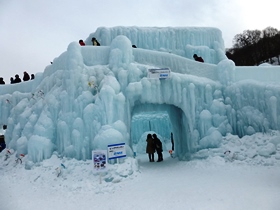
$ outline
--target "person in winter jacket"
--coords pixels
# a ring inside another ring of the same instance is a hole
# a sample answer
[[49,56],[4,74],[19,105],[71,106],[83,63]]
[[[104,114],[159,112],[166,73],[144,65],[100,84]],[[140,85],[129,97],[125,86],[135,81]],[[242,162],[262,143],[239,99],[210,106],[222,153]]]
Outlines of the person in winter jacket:
[[96,39],[94,36],[92,39],[93,46],[100,46],[100,44]]
[[158,158],[157,162],[159,162],[163,161],[163,157],[162,150],[163,152],[162,147],[162,142],[158,139],[156,134],[153,134],[153,137],[156,151],[157,151]]
[[79,44],[82,46],[85,46],[85,44],[83,40],[79,40]]
[[172,147],[172,151],[174,151],[174,144],[173,133],[171,131],[171,141]]
[[25,71],[24,72],[23,81],[27,81],[31,79],[30,78],[29,74]]
[[148,153],[149,159],[150,162],[154,162],[154,156],[155,150],[154,141],[151,134],[148,134],[147,137],[146,141],[147,143],[146,149],[146,153]]
[[4,139],[4,135],[0,135],[0,152],[2,152],[6,147],[5,140]]
[[5,84],[4,80],[1,76],[0,79],[0,84]]
[[5,137],[4,138],[5,131],[7,127],[6,125],[3,125],[3,131],[1,128],[0,135],[0,152],[6,148]]
[[204,61],[202,57],[197,56],[197,54],[194,54],[193,57],[196,61],[204,63]]
[[20,83],[21,81],[21,80],[18,74],[15,75],[15,80],[14,78],[13,83]]

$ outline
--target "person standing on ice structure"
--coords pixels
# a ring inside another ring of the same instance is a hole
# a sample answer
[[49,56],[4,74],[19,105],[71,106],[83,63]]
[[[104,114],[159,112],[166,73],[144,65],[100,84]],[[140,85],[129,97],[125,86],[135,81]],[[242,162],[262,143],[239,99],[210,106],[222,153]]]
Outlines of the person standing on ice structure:
[[155,147],[156,150],[158,155],[158,159],[157,162],[159,162],[163,161],[163,157],[162,150],[163,152],[162,148],[162,144],[160,140],[158,139],[156,134],[153,134],[153,136]]
[[1,76],[0,79],[0,84],[5,84],[4,80]]
[[196,61],[204,63],[204,61],[202,57],[197,56],[197,54],[194,54],[193,57],[195,60]]
[[146,153],[148,153],[149,159],[150,162],[154,162],[154,156],[155,150],[154,141],[151,134],[148,134],[147,137],[146,141],[147,143],[146,149]]
[[100,44],[94,36],[91,41],[92,41],[93,46],[100,46]]
[[85,46],[85,44],[83,40],[79,40],[80,47],[81,46]]

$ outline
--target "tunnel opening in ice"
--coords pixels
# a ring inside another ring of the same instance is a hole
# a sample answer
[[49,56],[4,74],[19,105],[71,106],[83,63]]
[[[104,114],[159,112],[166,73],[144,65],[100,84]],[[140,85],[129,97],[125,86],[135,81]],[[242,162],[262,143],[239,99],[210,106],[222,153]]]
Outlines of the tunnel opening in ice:
[[171,141],[170,137],[172,131],[174,138],[174,150],[175,154],[178,154],[178,158],[184,160],[190,159],[191,153],[194,152],[194,142],[191,142],[188,125],[185,115],[181,109],[173,105],[165,104],[156,104],[144,103],[146,104],[139,103],[135,105],[132,112],[130,133],[132,146],[135,152],[142,154],[146,153],[146,138],[148,133],[156,133],[159,138],[163,144],[163,150],[167,151],[171,149]]

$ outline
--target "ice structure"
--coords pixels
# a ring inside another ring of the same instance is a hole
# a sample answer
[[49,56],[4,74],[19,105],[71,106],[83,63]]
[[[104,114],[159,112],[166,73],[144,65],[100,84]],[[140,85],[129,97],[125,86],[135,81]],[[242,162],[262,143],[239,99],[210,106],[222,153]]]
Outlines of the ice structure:
[[[86,46],[81,47],[77,42],[70,43],[66,51],[53,60],[53,64],[46,67],[43,73],[37,73],[34,80],[11,85],[0,86],[0,124],[7,124],[8,128],[5,134],[8,147],[15,150],[20,154],[27,154],[29,160],[35,163],[50,157],[55,150],[61,156],[83,160],[91,158],[91,151],[97,149],[107,149],[107,145],[126,142],[127,156],[132,156],[133,152],[145,153],[146,137],[148,133],[157,133],[166,150],[170,149],[170,132],[174,134],[176,156],[181,160],[190,160],[196,152],[209,148],[219,148],[223,137],[228,134],[241,136],[272,130],[280,130],[280,85],[276,78],[280,78],[279,67],[252,67],[247,71],[256,70],[254,74],[246,74],[247,67],[235,67],[234,63],[226,58],[223,40],[221,31],[215,28],[164,28],[120,27],[108,28],[100,27],[86,39]],[[147,78],[147,71],[151,68],[167,68],[171,68],[171,78],[163,80]],[[205,63],[195,62],[191,56],[195,53],[203,57]],[[93,36],[101,43],[100,47],[92,46],[90,41]],[[138,48],[131,48],[134,43]]]

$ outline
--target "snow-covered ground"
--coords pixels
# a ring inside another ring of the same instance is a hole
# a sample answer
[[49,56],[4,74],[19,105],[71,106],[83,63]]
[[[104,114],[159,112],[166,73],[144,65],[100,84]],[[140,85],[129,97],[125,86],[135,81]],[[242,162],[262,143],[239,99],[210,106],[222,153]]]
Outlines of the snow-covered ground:
[[[240,139],[235,136],[229,135],[224,138],[222,146],[218,149],[208,149],[208,158],[202,159],[197,158],[190,161],[180,161],[176,158],[171,158],[167,151],[164,151],[164,162],[148,162],[147,154],[137,154],[136,158],[124,158],[117,164],[110,164],[110,169],[101,176],[93,173],[93,165],[91,160],[84,161],[62,158],[55,154],[50,158],[28,169],[27,157],[22,158],[23,163],[15,164],[16,152],[5,161],[5,150],[0,155],[1,162],[0,169],[0,210],[51,210],[102,209],[110,210],[147,209],[174,210],[178,209],[205,210],[278,210],[280,206],[280,162],[279,158],[280,148],[278,147],[272,155],[265,157],[264,153],[252,152],[253,148],[258,151],[275,141],[279,133],[275,132],[271,134],[257,134],[250,136],[246,136]],[[233,155],[228,157],[222,153],[230,149]],[[62,168],[62,174],[57,177],[57,167]],[[201,153],[196,155],[201,158]],[[65,165],[65,170],[61,165]]]

